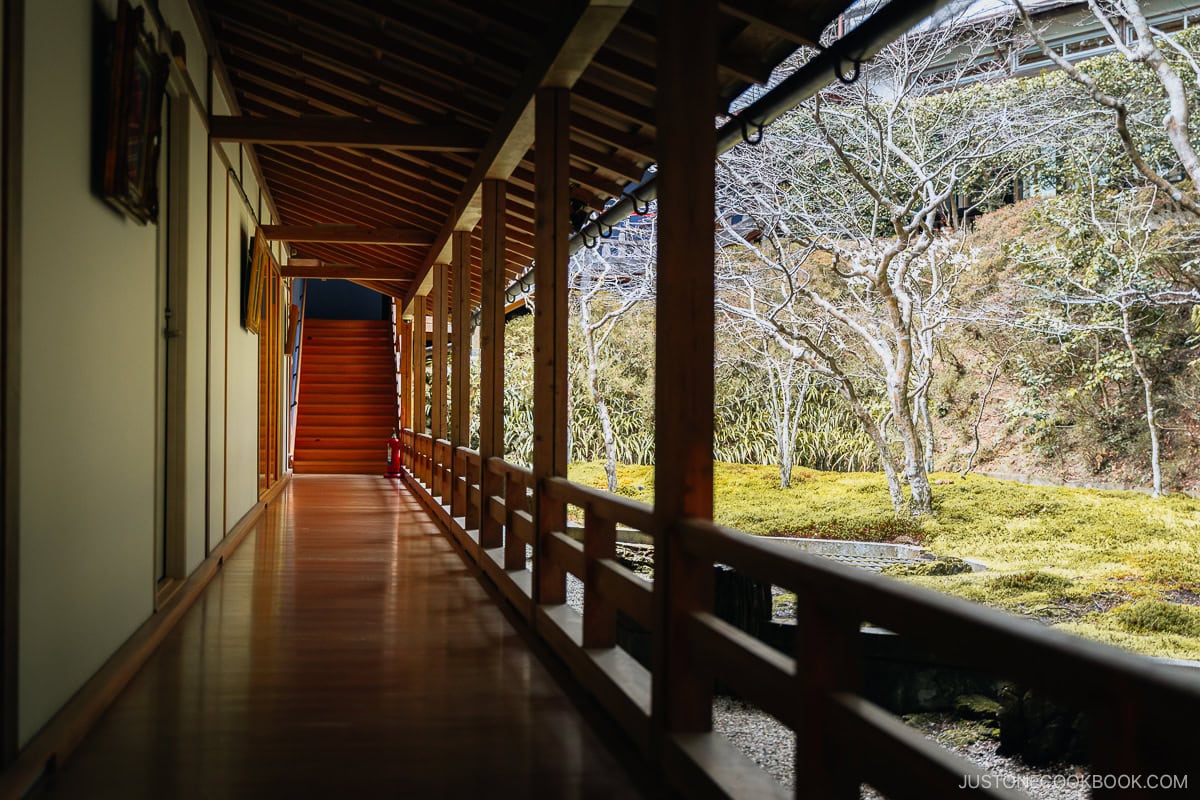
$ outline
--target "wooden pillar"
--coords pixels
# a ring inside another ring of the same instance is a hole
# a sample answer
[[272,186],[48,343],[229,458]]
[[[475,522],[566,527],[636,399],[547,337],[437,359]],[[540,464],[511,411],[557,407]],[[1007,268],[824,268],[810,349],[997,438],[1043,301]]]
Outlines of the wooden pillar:
[[[435,264],[432,271],[433,281],[433,308],[431,408],[431,435],[435,441],[433,453],[439,452],[435,440],[447,438],[447,338],[448,266],[444,264]],[[431,488],[434,495],[441,497],[445,494],[440,466],[434,463]]]
[[653,654],[653,716],[658,732],[693,732],[711,730],[712,673],[687,651],[687,615],[694,610],[710,610],[713,603],[712,564],[689,557],[677,544],[677,522],[687,517],[713,518],[713,473],[714,233],[716,136],[711,112],[717,88],[717,0],[664,0],[660,3],[657,65],[658,230],[656,362],[655,503],[656,522],[655,631]]
[[569,136],[570,90],[560,88],[540,88],[535,101],[535,254],[537,295],[534,310],[534,417],[533,472],[539,488],[535,496],[535,545],[533,594],[535,603],[560,604],[565,602],[565,572],[542,556],[549,532],[565,530],[564,506],[541,501],[540,481],[551,476],[566,477],[568,460],[567,443],[568,240],[570,233],[569,204]]
[[412,393],[411,389],[412,373],[412,331],[410,323],[401,319],[398,323],[399,336],[400,362],[398,366],[399,382],[400,419],[402,428],[412,428]]
[[468,447],[470,443],[470,349],[469,320],[471,312],[470,269],[470,231],[455,231],[452,235],[453,304],[451,325],[453,334],[450,439],[455,446]]
[[427,433],[427,419],[425,414],[426,330],[426,296],[418,293],[413,300],[412,334],[411,355],[411,378],[412,427],[415,433]]
[[506,239],[505,221],[506,185],[502,180],[488,179],[483,182],[481,304],[480,453],[482,463],[481,494],[480,547],[485,549],[499,547],[503,541],[502,527],[488,512],[490,496],[503,496],[502,478],[489,473],[486,459],[504,456],[503,388],[504,384],[504,310]]
[[[471,309],[470,270],[470,231],[455,231],[452,235],[453,300],[452,327],[454,342],[452,353],[452,367],[450,439],[454,447],[470,447],[470,347],[469,320]],[[455,468],[452,473],[452,517],[466,516],[465,496],[459,487],[460,472]],[[459,459],[453,459],[456,466]]]

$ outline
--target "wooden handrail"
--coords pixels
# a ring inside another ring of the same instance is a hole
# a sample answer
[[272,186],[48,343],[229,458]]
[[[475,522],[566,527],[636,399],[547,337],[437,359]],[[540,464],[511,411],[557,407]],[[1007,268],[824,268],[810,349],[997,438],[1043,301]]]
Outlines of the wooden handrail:
[[560,477],[553,477],[543,480],[543,486],[549,499],[583,508],[591,507],[604,518],[612,521],[649,534],[654,532],[656,525],[652,507],[634,500],[581,485]]
[[780,543],[762,539],[701,520],[688,520],[680,527],[680,543],[688,552],[792,591],[825,596],[837,604],[840,613],[870,622],[912,639],[936,655],[963,661],[1054,691],[1086,703],[1109,696],[1114,686],[1130,684],[1127,689],[1136,693],[1138,702],[1161,708],[1195,707],[1200,712],[1200,688],[1195,681],[1142,657],[1056,631],[1032,621],[943,594],[930,591],[799,551]]
[[[815,761],[831,784],[868,782],[891,796],[958,797],[964,775],[975,774],[966,762],[929,743],[893,716],[863,699],[854,688],[862,665],[855,634],[867,619],[911,640],[933,654],[1065,699],[1091,716],[1090,759],[1093,771],[1131,774],[1181,766],[1188,750],[1174,739],[1171,721],[1200,713],[1200,684],[1140,657],[1068,635],[998,611],[833,562],[701,520],[686,520],[670,532],[679,548],[707,563],[723,563],[742,573],[797,592],[798,602],[797,659],[770,654],[760,643],[701,610],[688,614],[687,646],[753,702],[797,730],[798,752],[811,757],[810,742],[821,741],[824,755],[870,743],[871,765],[888,764],[878,771],[866,770],[863,762],[829,764]],[[1023,794],[991,788],[976,796],[1014,798]],[[780,689],[794,675],[795,692]]]

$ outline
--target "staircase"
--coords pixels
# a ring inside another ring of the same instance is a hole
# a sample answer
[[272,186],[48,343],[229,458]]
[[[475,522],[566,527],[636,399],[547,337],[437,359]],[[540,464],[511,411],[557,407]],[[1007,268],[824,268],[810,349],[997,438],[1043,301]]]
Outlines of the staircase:
[[310,319],[304,320],[293,471],[298,474],[329,473],[380,474],[384,473],[387,442],[396,424],[395,362],[390,323],[383,321]]

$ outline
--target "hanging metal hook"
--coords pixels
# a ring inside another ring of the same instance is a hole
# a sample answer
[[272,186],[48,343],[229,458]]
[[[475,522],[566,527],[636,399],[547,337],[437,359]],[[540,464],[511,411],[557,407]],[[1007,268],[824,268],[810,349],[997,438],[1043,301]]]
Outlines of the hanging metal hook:
[[[741,126],[741,136],[743,141],[752,146],[756,146],[762,143],[764,132],[764,125],[746,118],[740,118]],[[752,137],[750,131],[752,127],[756,133]]]
[[599,218],[595,222],[599,238],[605,239],[609,239],[613,237],[614,225],[603,223]]
[[853,71],[847,76],[843,73],[842,66],[844,60],[839,53],[835,67],[835,73],[838,81],[844,85],[852,85],[860,78],[862,62],[856,58],[849,59],[853,67]]
[[650,201],[643,201],[632,191],[626,190],[622,193],[628,196],[633,204],[634,214],[643,216],[649,214],[650,210]]
[[580,230],[580,234],[583,239],[583,246],[587,249],[593,249],[597,246],[600,236],[595,236],[589,237],[586,232],[586,227]]

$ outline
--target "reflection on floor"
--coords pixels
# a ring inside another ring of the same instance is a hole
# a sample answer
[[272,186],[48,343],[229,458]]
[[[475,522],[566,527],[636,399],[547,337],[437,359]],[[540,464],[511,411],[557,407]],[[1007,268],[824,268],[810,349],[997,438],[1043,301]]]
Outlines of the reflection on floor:
[[48,797],[465,797],[614,798],[639,796],[621,764],[599,740],[411,495],[398,484],[372,476],[297,476],[80,748],[41,795]]

